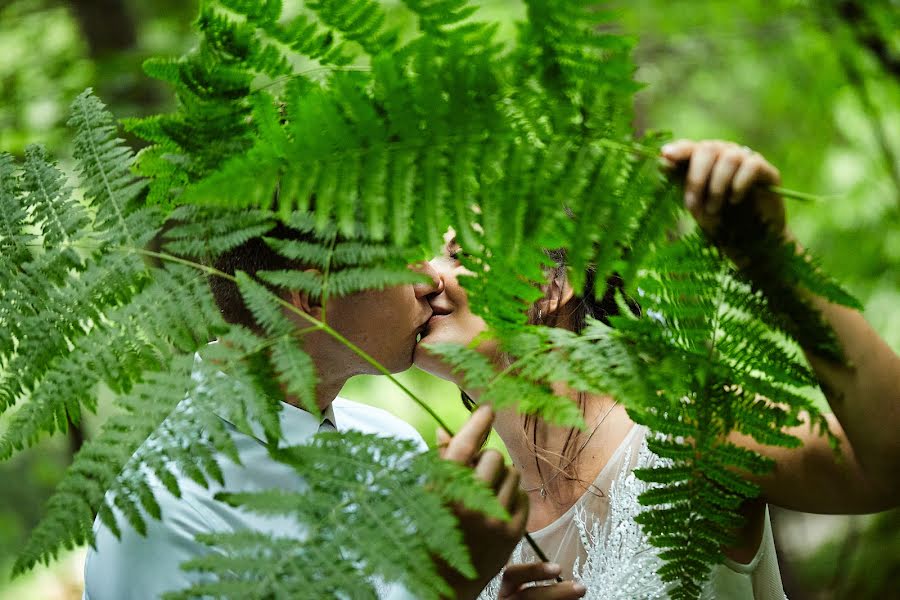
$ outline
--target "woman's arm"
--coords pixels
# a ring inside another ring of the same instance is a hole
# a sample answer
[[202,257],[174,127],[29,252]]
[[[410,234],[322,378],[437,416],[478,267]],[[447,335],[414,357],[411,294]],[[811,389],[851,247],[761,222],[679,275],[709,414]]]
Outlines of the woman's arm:
[[[759,479],[766,500],[785,507],[814,512],[869,512],[886,509],[900,504],[900,396],[900,359],[857,311],[831,303],[802,289],[795,289],[818,311],[833,330],[845,356],[846,364],[840,364],[818,354],[813,348],[804,347],[805,354],[818,379],[833,413],[828,422],[842,443],[842,456],[836,459],[824,437],[815,434],[808,425],[790,430],[804,441],[801,449],[788,449],[761,445],[747,436],[735,435],[733,440],[776,460],[773,472]],[[786,240],[794,240],[786,225],[783,199],[767,188],[780,183],[779,172],[760,155],[736,144],[719,141],[696,142],[683,140],[663,147],[663,156],[675,167],[687,165],[685,184],[685,204],[701,227],[715,239],[722,239],[720,228],[723,212],[742,202],[751,203],[756,215],[769,231]],[[740,267],[748,267],[741,247],[722,247]],[[752,272],[756,278],[769,275],[764,265],[753,264]]]

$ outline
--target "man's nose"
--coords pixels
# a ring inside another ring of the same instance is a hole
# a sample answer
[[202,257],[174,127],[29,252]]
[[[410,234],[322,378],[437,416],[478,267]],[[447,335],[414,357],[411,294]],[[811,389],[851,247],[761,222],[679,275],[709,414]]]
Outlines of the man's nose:
[[430,262],[424,261],[415,265],[413,269],[429,277],[428,280],[413,284],[414,291],[416,299],[422,299],[432,295],[440,294],[444,289],[444,283],[443,279]]

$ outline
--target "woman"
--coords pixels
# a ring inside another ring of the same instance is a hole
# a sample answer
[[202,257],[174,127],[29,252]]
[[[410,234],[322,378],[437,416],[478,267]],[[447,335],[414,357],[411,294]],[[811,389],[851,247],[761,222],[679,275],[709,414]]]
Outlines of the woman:
[[[760,496],[741,507],[746,520],[732,547],[722,548],[728,560],[713,571],[705,593],[714,598],[785,598],[774,552],[767,505],[773,504],[796,510],[825,513],[859,513],[879,511],[900,504],[900,446],[895,439],[900,426],[900,359],[856,312],[807,294],[807,298],[835,331],[850,366],[839,365],[804,349],[831,406],[830,427],[842,442],[843,460],[836,460],[826,440],[804,425],[789,430],[803,441],[801,449],[766,447],[745,436],[734,434],[731,441],[774,459],[775,469],[755,481],[762,487]],[[531,503],[527,528],[565,576],[584,583],[590,598],[665,598],[665,587],[654,573],[660,562],[633,519],[640,508],[636,499],[646,486],[631,474],[635,467],[651,467],[658,460],[643,443],[648,430],[633,423],[615,398],[577,394],[560,386],[556,391],[579,401],[589,430],[578,434],[506,411],[498,412],[494,426],[506,444]],[[720,215],[733,205],[748,201],[771,232],[790,240],[782,199],[768,189],[781,181],[777,170],[759,155],[736,144],[718,141],[682,141],[663,147],[663,157],[673,172],[685,172],[685,205],[704,230],[721,240]],[[455,260],[459,247],[449,238],[445,254],[431,262],[444,279],[444,290],[430,300],[435,314],[421,343],[449,342],[468,343],[485,327],[482,320],[469,311],[465,293],[456,280],[463,267]],[[550,276],[544,297],[535,306],[533,321],[578,331],[587,316],[601,318],[615,306],[575,296],[566,279],[563,263]],[[552,574],[539,564],[530,549],[520,544],[501,581],[496,579],[482,597],[505,597],[533,581],[551,581]],[[461,377],[420,345],[415,361],[421,368],[462,385]],[[741,247],[722,247],[738,266],[757,276],[766,276],[764,267],[748,264]],[[554,598],[573,593],[571,582],[532,590],[534,598]],[[477,401],[478,390],[462,390]]]

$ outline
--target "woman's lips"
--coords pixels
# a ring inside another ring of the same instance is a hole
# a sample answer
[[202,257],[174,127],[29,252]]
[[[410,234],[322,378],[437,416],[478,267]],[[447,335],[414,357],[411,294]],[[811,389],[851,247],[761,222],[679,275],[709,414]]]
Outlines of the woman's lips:
[[439,323],[444,319],[449,316],[450,313],[435,313],[431,317],[426,324],[425,334],[427,335],[434,326]]
[[417,341],[420,341],[429,335],[434,325],[440,322],[442,318],[449,316],[449,313],[434,313],[428,320],[423,327],[421,332],[418,337]]

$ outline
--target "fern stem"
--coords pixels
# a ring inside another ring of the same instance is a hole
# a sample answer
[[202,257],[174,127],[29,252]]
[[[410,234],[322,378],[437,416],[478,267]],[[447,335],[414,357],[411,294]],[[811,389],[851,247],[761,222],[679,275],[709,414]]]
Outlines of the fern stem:
[[793,190],[779,186],[770,186],[769,190],[783,197],[804,202],[815,202],[824,201],[830,199],[838,198],[840,195],[819,195]]
[[371,72],[371,67],[360,65],[357,66],[353,65],[340,66],[334,65],[324,65],[297,72],[284,76],[276,78],[264,84],[250,90],[249,94],[251,95],[260,91],[265,90],[276,85],[314,73],[322,71],[360,72]]

